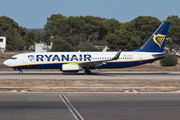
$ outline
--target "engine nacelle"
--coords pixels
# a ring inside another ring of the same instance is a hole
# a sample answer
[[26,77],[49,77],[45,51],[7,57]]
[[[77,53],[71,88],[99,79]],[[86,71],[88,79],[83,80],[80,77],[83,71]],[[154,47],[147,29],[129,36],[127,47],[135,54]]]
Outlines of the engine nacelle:
[[71,64],[63,64],[62,67],[62,72],[79,72],[79,70],[83,69],[77,64],[73,64],[69,63]]

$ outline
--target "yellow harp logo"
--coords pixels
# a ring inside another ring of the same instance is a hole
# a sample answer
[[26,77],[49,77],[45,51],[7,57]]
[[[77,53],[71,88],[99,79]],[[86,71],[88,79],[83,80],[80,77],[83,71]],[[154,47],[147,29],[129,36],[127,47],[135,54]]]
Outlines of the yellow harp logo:
[[166,35],[159,34],[155,35],[155,33],[153,39],[156,44],[161,48],[162,45],[165,39]]

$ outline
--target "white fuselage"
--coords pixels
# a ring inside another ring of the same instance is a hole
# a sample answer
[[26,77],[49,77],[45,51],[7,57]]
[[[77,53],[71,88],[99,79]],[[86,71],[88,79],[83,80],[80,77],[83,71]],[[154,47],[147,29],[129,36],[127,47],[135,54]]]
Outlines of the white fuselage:
[[[43,52],[41,53],[25,53],[13,56],[12,59],[9,59],[4,62],[4,64],[13,68],[26,69],[50,69],[57,68],[55,69],[60,69],[62,68],[58,68],[63,64],[74,63],[80,64],[85,62],[96,61],[109,60],[113,58],[116,54],[118,52]],[[151,55],[155,53],[153,52],[134,52],[128,51],[130,52],[122,52],[117,60],[107,61],[103,66],[99,66],[100,68],[115,68],[128,67],[137,65],[142,64],[149,63],[147,62],[152,62],[159,58],[160,57],[154,57]],[[112,67],[111,66],[111,64],[109,64],[107,67],[106,64],[108,64],[108,63],[113,63]],[[117,63],[119,63],[117,65],[113,65]],[[132,64],[129,66],[128,63]]]

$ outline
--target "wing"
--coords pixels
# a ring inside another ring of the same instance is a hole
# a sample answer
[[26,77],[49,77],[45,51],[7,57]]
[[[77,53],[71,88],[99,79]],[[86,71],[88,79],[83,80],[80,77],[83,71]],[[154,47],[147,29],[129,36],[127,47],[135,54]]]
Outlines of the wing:
[[83,68],[87,68],[90,67],[88,68],[100,65],[107,62],[107,61],[111,61],[116,60],[118,59],[122,50],[121,48],[117,53],[112,59],[106,60],[92,61],[81,63],[77,64],[81,67]]

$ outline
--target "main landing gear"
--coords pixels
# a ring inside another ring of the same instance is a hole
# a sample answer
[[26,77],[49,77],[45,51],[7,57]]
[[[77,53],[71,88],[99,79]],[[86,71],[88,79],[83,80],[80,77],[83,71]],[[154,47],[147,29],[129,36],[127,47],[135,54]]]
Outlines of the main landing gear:
[[85,74],[89,75],[90,73],[91,75],[91,71],[89,69],[85,69]]

